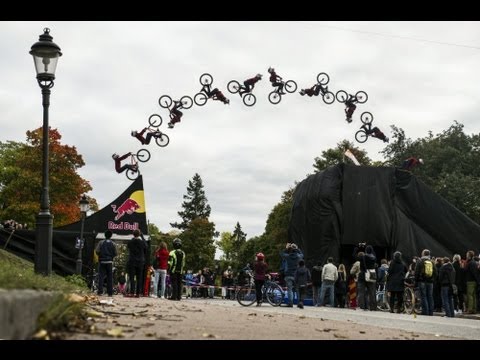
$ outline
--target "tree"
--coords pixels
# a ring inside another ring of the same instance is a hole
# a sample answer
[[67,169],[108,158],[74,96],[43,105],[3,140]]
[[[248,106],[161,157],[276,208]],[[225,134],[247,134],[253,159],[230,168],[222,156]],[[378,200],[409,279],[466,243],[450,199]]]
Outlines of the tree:
[[202,269],[206,266],[213,268],[214,264],[215,246],[214,242],[215,228],[215,224],[204,218],[198,217],[190,222],[187,228],[181,235],[180,237],[182,241],[182,248],[186,254],[186,268],[195,271]]
[[464,126],[455,120],[448,129],[434,136],[430,131],[427,137],[414,140],[407,138],[403,130],[394,126],[392,128],[394,134],[392,138],[396,140],[387,146],[382,152],[387,160],[386,164],[399,167],[405,159],[412,156],[423,158],[425,165],[415,168],[414,174],[435,192],[440,195],[476,222],[480,224],[480,208],[479,204],[480,196],[480,169],[478,165],[480,161],[480,135],[466,135],[463,130]]
[[210,205],[207,204],[207,200],[200,175],[197,172],[190,181],[189,179],[187,190],[187,195],[182,196],[184,200],[182,204],[184,211],[179,211],[178,214],[182,219],[182,223],[169,223],[173,227],[183,230],[187,228],[190,222],[197,218],[209,218],[211,210]]
[[[42,176],[42,127],[31,131],[26,131],[27,143],[9,141],[5,143],[0,142],[0,219],[11,218],[20,223],[27,223],[31,228],[35,223],[35,216],[39,212]],[[78,154],[75,147],[61,144],[61,136],[57,129],[49,129],[50,171],[49,185],[50,205],[51,211],[54,216],[54,226],[60,226],[77,221],[80,217],[78,202],[82,195],[92,189],[88,181],[84,179],[77,173],[78,169],[85,165],[82,156]],[[89,197],[91,210],[99,210],[95,199]]]
[[232,233],[228,232],[222,232],[220,236],[220,240],[216,241],[216,246],[223,252],[222,259],[226,261],[227,262],[231,262],[232,260],[233,246],[233,238]]
[[370,165],[371,159],[367,155],[366,151],[362,150],[357,147],[352,143],[347,140],[343,140],[337,144],[336,148],[325,150],[327,151],[322,151],[322,156],[314,159],[313,167],[315,168],[315,172],[321,171],[329,167],[345,161],[350,162],[352,161],[344,155],[346,149],[350,149],[350,150],[362,165]]

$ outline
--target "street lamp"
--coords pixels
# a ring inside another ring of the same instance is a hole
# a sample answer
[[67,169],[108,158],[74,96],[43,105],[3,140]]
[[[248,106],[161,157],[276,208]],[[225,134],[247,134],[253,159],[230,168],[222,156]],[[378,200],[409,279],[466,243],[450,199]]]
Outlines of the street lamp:
[[43,34],[39,36],[39,41],[32,45],[30,53],[33,57],[37,76],[37,81],[42,90],[43,119],[42,162],[42,188],[40,200],[40,211],[36,218],[36,234],[35,257],[35,272],[45,275],[50,275],[52,270],[52,234],[53,216],[50,212],[49,185],[49,125],[48,110],[50,103],[50,90],[54,84],[56,66],[58,59],[62,54],[59,46],[52,42],[53,37],[49,35],[50,29],[45,28]]
[[80,198],[79,204],[81,215],[81,223],[80,238],[78,244],[78,255],[76,263],[76,274],[77,274],[81,275],[82,271],[82,251],[84,243],[83,235],[84,229],[84,223],[86,215],[89,209],[89,202],[86,197],[86,195],[82,195],[81,200]]

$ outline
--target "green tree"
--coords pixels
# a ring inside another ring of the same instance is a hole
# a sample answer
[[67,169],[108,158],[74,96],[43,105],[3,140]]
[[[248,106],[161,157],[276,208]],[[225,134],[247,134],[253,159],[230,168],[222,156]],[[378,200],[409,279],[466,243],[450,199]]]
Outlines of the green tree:
[[[27,223],[31,228],[35,223],[35,216],[39,212],[42,176],[42,127],[31,131],[26,131],[27,143],[8,141],[4,143],[0,141],[0,219],[11,218],[21,223]],[[50,152],[49,161],[49,190],[51,211],[54,216],[54,226],[60,226],[77,221],[80,217],[78,202],[83,194],[92,189],[88,181],[82,178],[76,171],[85,165],[81,155],[77,153],[76,147],[61,144],[61,134],[55,129],[49,129],[49,148]],[[99,210],[95,199],[89,197],[91,210]]]
[[323,151],[321,156],[315,158],[313,166],[316,172],[321,171],[331,166],[336,165],[342,162],[353,163],[349,158],[344,155],[345,152],[348,148],[352,152],[358,161],[363,165],[371,165],[371,159],[367,155],[366,151],[360,149],[348,140],[343,140],[337,144],[337,148],[330,149]]
[[216,246],[224,253],[220,258],[226,262],[231,262],[232,260],[233,246],[233,240],[232,233],[228,232],[222,232],[220,235],[220,239],[216,242]]
[[405,159],[412,156],[423,159],[425,164],[414,169],[414,174],[435,192],[440,195],[476,222],[480,224],[480,209],[479,205],[480,195],[480,169],[478,165],[480,161],[480,135],[468,135],[464,133],[464,126],[455,120],[449,128],[434,136],[430,131],[427,137],[413,140],[406,137],[405,133],[402,129],[392,126],[393,136],[394,141],[381,152],[387,160],[386,164],[399,167]]
[[209,219],[198,217],[190,222],[187,228],[183,232],[180,237],[182,241],[182,248],[186,254],[186,265],[187,269],[191,269],[195,272],[200,269],[206,266],[213,268],[214,266],[214,257],[216,248],[214,242],[215,228],[215,224],[207,220]]
[[182,204],[184,211],[179,211],[178,214],[182,219],[182,223],[170,223],[171,226],[178,229],[183,230],[187,228],[190,222],[197,218],[207,218],[210,216],[211,208],[207,203],[207,201],[202,180],[199,174],[197,172],[190,181],[189,179],[187,190],[187,195],[182,196],[184,200]]

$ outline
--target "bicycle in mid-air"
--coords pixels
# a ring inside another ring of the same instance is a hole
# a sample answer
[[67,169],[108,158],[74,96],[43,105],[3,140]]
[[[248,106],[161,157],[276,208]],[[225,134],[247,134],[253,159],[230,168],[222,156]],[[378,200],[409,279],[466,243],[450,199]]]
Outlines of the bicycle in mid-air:
[[371,126],[371,124],[373,120],[373,115],[369,112],[363,112],[360,117],[361,122],[364,124],[360,130],[358,130],[355,134],[355,138],[357,142],[362,143],[366,142],[369,136],[371,136],[365,129],[366,126]]
[[[176,116],[172,113],[172,106],[173,102],[172,98],[168,95],[162,95],[159,99],[158,101],[160,106],[169,110],[169,116],[171,120]],[[193,106],[193,101],[191,97],[187,95],[184,96],[179,99],[180,103],[181,101],[181,106],[177,108],[179,109],[189,109]]]
[[[275,280],[278,274],[274,273],[269,273],[266,277],[264,285],[262,287],[262,298],[266,301],[273,306],[280,306],[284,299],[285,294],[281,286]],[[247,284],[241,287],[237,290],[236,297],[238,302],[243,306],[249,306],[256,302],[256,290],[252,271],[248,271],[247,274],[249,278]]]
[[209,98],[208,93],[210,89],[213,82],[213,76],[207,73],[205,73],[201,75],[199,80],[202,87],[201,91],[194,96],[194,101],[196,105],[201,106],[205,105],[207,101],[210,97]]
[[327,104],[332,104],[335,100],[335,96],[333,92],[329,91],[327,86],[326,86],[329,82],[329,75],[323,72],[322,72],[317,75],[317,83],[320,87],[320,92],[322,96],[323,101]]
[[130,180],[135,180],[139,175],[138,161],[139,162],[146,162],[150,159],[151,155],[151,154],[147,149],[141,148],[143,149],[138,150],[136,154],[131,153],[130,157],[131,165],[135,165],[137,166],[137,170],[128,169],[125,171],[126,175],[126,177]]
[[[268,96],[268,100],[273,104],[277,104],[281,101],[282,97],[282,93],[280,93],[280,86],[278,86],[271,92],[270,92]],[[294,93],[297,89],[297,83],[293,80],[288,80],[286,81],[281,81],[283,85],[283,89],[288,93]]]
[[166,147],[169,143],[170,140],[167,134],[161,132],[159,129],[163,121],[161,116],[157,114],[153,114],[149,117],[148,121],[150,126],[147,129],[147,131],[153,133],[153,136],[155,139],[156,144],[160,147]]
[[[364,91],[358,91],[353,97],[351,100],[353,104],[357,103],[361,104],[365,103],[368,99],[368,94]],[[345,91],[344,90],[341,90],[337,91],[336,96],[337,101],[341,103],[345,103],[350,98],[349,94]]]
[[[230,93],[234,94],[239,93],[242,98],[243,103],[247,106],[253,106],[256,102],[256,96],[250,91],[247,92],[247,90],[245,86],[240,84],[237,80],[232,80],[227,84],[227,88]],[[240,93],[240,90],[244,91],[242,92],[244,93]]]

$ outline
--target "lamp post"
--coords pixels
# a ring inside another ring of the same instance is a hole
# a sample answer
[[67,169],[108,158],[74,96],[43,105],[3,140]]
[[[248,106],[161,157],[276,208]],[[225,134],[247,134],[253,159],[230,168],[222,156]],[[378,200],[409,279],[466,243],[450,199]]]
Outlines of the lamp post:
[[81,275],[82,271],[82,251],[84,243],[83,235],[84,229],[84,225],[86,214],[89,209],[89,202],[84,194],[81,198],[79,204],[81,215],[81,224],[80,237],[78,247],[78,255],[76,263],[76,274],[77,274]]
[[50,90],[54,84],[56,66],[58,59],[62,54],[59,46],[52,42],[53,37],[49,35],[50,29],[45,28],[43,34],[39,36],[39,41],[32,45],[30,53],[33,57],[35,67],[37,75],[37,81],[42,91],[43,118],[42,151],[42,188],[40,200],[40,211],[36,218],[36,234],[35,257],[35,272],[50,276],[52,268],[52,234],[53,216],[50,212],[49,185],[49,123],[48,110],[50,103]]

